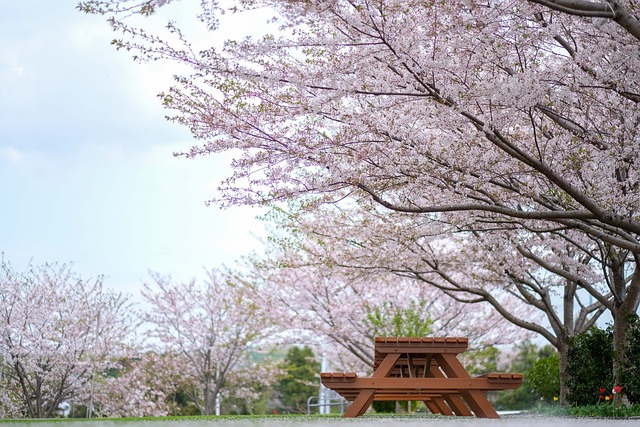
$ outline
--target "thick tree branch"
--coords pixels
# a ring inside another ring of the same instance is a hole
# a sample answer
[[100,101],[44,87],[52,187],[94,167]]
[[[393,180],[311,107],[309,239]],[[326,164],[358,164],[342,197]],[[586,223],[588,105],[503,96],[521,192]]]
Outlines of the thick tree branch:
[[[581,309],[575,323],[576,330],[581,331],[585,331],[591,328],[606,310],[607,309],[598,302],[592,304]],[[591,313],[593,313],[591,317],[587,317]]]
[[587,17],[596,17],[613,19],[615,15],[610,5],[604,2],[596,2],[584,0],[529,0],[530,2],[542,5],[554,10],[573,15]]
[[549,263],[526,248],[519,245],[516,248],[520,254],[531,260],[548,271],[558,276],[575,283],[579,283],[580,287],[586,290],[601,304],[606,307],[610,307],[610,301],[607,297],[596,291],[594,287],[583,278],[560,267]]
[[374,201],[387,208],[398,212],[413,213],[435,213],[446,212],[469,211],[479,211],[490,212],[508,216],[513,218],[547,220],[572,219],[576,219],[587,220],[596,218],[590,211],[522,211],[494,205],[472,204],[441,205],[435,206],[403,206],[397,205],[386,200],[380,196],[371,188],[367,185],[362,183],[356,183],[355,186],[364,191],[372,197]]
[[571,15],[592,18],[606,18],[614,21],[622,27],[631,35],[640,41],[640,22],[637,18],[624,8],[616,0],[608,0],[605,2],[595,2],[583,0],[529,0],[530,2],[542,5],[554,10]]
[[[422,273],[409,268],[402,270],[409,276],[429,284],[441,290],[451,297],[459,301],[457,295],[463,294],[470,295],[475,295],[477,298],[472,301],[464,301],[468,303],[488,302],[501,315],[510,322],[518,326],[541,335],[551,343],[557,346],[557,337],[552,334],[549,330],[534,322],[528,321],[519,317],[506,308],[498,299],[485,289],[479,288],[472,288],[461,284],[441,270],[436,270],[432,272],[444,280],[448,285],[441,283],[426,276]],[[398,269],[395,273],[401,273]]]

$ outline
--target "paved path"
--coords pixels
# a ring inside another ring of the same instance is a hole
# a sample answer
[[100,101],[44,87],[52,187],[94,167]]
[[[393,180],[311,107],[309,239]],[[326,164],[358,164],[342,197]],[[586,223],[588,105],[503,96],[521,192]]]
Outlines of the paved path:
[[50,423],[44,422],[9,424],[0,422],[0,426],[15,427],[163,427],[388,427],[522,427],[603,427],[636,427],[640,426],[640,419],[608,419],[574,418],[535,416],[506,415],[499,419],[458,418],[454,417],[449,418],[428,416],[424,417],[417,416],[405,417],[364,417],[352,419],[344,419],[338,418],[305,420],[304,418],[298,419],[267,418],[254,420],[242,420],[158,421],[120,422],[106,421],[71,421]]

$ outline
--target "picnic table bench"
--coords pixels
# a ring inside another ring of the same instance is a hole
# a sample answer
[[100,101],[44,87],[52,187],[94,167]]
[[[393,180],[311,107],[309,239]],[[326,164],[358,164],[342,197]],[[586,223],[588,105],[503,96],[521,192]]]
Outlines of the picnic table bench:
[[357,417],[365,413],[373,401],[423,401],[428,409],[435,414],[500,418],[484,393],[493,390],[515,389],[522,384],[523,374],[490,373],[477,377],[471,377],[456,356],[468,349],[468,337],[376,337],[374,345],[374,374],[369,378],[358,377],[355,372],[337,372],[321,373],[321,381],[324,386],[334,390],[352,403],[345,413],[344,417]]

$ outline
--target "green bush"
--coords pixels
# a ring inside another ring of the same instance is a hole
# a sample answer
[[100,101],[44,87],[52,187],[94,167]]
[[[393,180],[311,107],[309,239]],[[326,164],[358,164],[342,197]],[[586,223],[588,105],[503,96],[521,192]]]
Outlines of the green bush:
[[376,401],[372,402],[372,407],[376,413],[395,413],[396,409],[396,402],[394,401]]
[[[506,372],[524,373],[523,383],[518,389],[498,392],[495,402],[496,408],[500,410],[519,410],[530,409],[541,403],[553,402],[553,397],[558,396],[559,386],[559,368],[554,373],[555,362],[546,360],[551,359],[559,360],[555,349],[549,345],[541,348],[528,341],[526,341],[516,347],[517,352],[509,367],[505,368]],[[541,389],[544,394],[540,393]]]
[[551,402],[559,396],[560,386],[560,381],[559,376],[560,368],[559,357],[557,353],[550,356],[538,359],[530,369],[526,373],[526,377],[531,389],[546,401]]
[[600,395],[599,388],[603,387],[609,391],[613,385],[612,368],[612,329],[602,330],[594,327],[588,331],[574,337],[570,343],[568,355],[567,378],[568,401],[573,405],[584,406],[598,404]]
[[624,387],[623,391],[631,403],[640,403],[640,321],[637,315],[632,315],[629,321],[627,354],[630,355],[623,367]]
[[310,347],[306,346],[302,348],[295,346],[289,349],[285,358],[281,363],[281,367],[287,372],[276,384],[274,390],[279,397],[281,404],[278,408],[278,412],[283,413],[305,413],[307,400],[311,396],[318,396],[319,392],[319,384],[317,380],[317,374],[320,370],[320,363],[315,359],[315,355]]
[[573,407],[568,410],[571,416],[596,417],[602,417],[623,418],[640,416],[640,405],[637,404],[628,406],[622,406],[618,408],[610,404],[605,404],[594,405]]
[[[605,330],[594,328],[582,334],[577,335],[570,344],[568,366],[568,399],[570,403],[580,406],[586,406],[598,403],[601,395],[599,391],[600,386],[605,389],[605,394],[609,393],[613,386],[612,362],[613,356],[613,336],[611,326]],[[631,403],[640,403],[640,321],[637,315],[632,315],[629,319],[629,327],[627,333],[628,344],[627,351],[628,357],[622,368],[623,381],[621,385],[624,393]]]

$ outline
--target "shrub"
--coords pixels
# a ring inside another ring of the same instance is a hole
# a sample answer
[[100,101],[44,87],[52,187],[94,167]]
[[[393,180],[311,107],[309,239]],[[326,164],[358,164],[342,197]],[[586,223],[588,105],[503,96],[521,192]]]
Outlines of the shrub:
[[574,337],[570,343],[568,355],[567,378],[568,400],[572,404],[580,406],[592,405],[598,403],[600,394],[599,387],[610,389],[613,384],[612,371],[612,334],[611,329],[603,330],[594,327],[588,331]]
[[396,402],[394,401],[374,401],[373,403],[372,401],[372,406],[375,412],[378,413],[395,413],[396,409]]
[[558,396],[559,384],[559,368],[554,371],[555,362],[546,359],[559,360],[555,349],[550,346],[539,348],[531,342],[526,341],[515,348],[519,351],[510,364],[505,370],[509,372],[519,372],[524,374],[523,384],[518,389],[498,392],[495,402],[496,408],[500,410],[518,410],[529,409],[543,402],[553,402],[553,397]]
[[286,371],[286,375],[275,385],[275,390],[278,394],[282,405],[278,408],[281,413],[305,413],[306,409],[307,399],[311,396],[318,396],[319,392],[319,385],[317,379],[317,374],[320,370],[320,363],[315,359],[315,355],[310,347],[306,346],[302,348],[294,346],[289,349],[285,358],[281,363],[282,369]]
[[[568,366],[568,399],[570,403],[581,406],[592,405],[599,402],[601,386],[608,393],[613,385],[612,363],[613,355],[613,338],[611,328],[604,330],[595,327],[587,332],[577,335],[570,344]],[[640,403],[640,321],[637,315],[630,315],[627,336],[628,341],[627,352],[628,357],[622,368],[623,378],[622,384],[624,393],[631,403]]]
[[613,405],[594,405],[574,407],[570,408],[569,411],[570,415],[574,416],[593,417],[601,417],[624,418],[640,416],[640,405],[636,404],[635,405],[625,406],[624,405],[618,408]]
[[560,386],[559,374],[560,369],[559,357],[557,353],[550,356],[538,359],[527,373],[527,380],[531,388],[541,397],[545,400],[550,402],[559,396]]
[[629,318],[628,341],[627,353],[629,356],[623,367],[624,384],[620,384],[624,387],[623,391],[631,403],[640,403],[640,321],[637,315],[634,314]]

